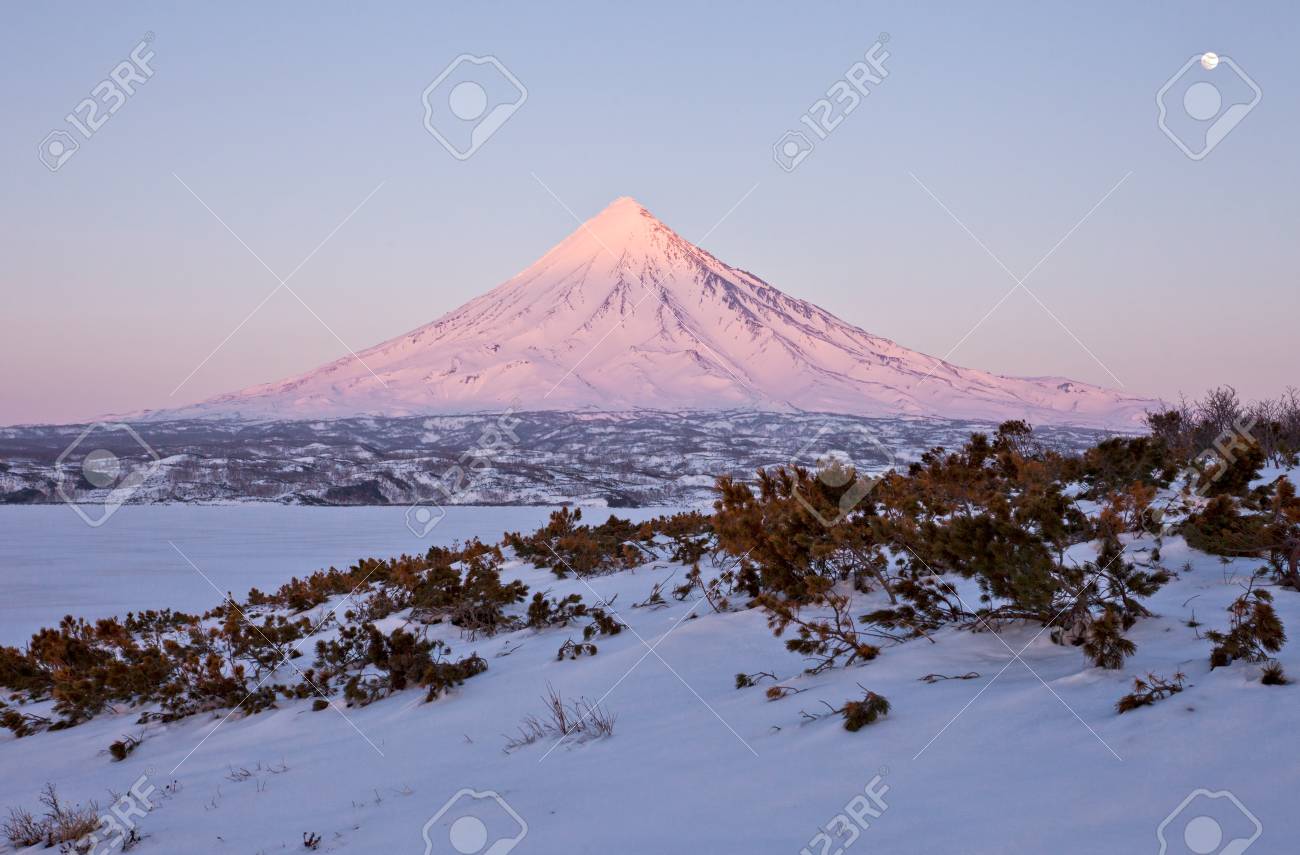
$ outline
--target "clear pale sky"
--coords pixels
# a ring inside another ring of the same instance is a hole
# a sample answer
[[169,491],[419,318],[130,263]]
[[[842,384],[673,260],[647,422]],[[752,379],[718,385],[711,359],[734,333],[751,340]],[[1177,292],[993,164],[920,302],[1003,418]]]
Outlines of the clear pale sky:
[[[1054,374],[1171,398],[1230,382],[1247,398],[1278,393],[1298,379],[1297,225],[1300,221],[1299,9],[1292,3],[796,3],[482,4],[7,4],[0,13],[5,62],[0,97],[0,284],[0,423],[63,421],[187,402],[302,371],[361,349],[431,320],[515,274],[576,227],[565,206],[584,219],[618,196],[631,194],[681,234],[721,257],[872,332],[940,357],[965,365],[1021,376]],[[460,53],[497,56],[528,89],[527,103],[468,161],[455,160],[424,130],[421,92]],[[1230,57],[1260,86],[1263,99],[1203,161],[1189,160],[1157,127],[1156,91],[1192,56],[1208,50]],[[889,77],[791,174],[774,164],[771,146],[886,31]],[[155,74],[53,175],[38,161],[37,146],[149,32]],[[171,393],[278,284],[274,278],[175,178],[179,175],[279,276],[287,276],[381,181],[386,183],[289,281],[311,311],[282,288],[175,393]],[[1018,277],[1030,269],[1124,177],[1129,175],[1024,283],[1036,297],[1017,289],[971,334],[970,330],[1016,283],[919,184],[923,183]]]

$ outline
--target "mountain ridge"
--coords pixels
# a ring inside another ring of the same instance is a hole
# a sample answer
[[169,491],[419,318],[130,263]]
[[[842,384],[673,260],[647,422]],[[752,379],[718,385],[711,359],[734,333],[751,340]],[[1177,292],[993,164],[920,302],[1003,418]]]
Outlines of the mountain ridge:
[[367,349],[281,381],[256,385],[185,407],[141,413],[144,418],[240,417],[298,419],[455,414],[506,410],[753,410],[984,419],[1023,418],[1035,423],[1133,427],[1157,401],[1059,377],[1009,377],[961,367],[919,353],[852,325],[810,302],[793,297],[751,273],[726,263],[677,234],[631,197],[619,197],[514,277],[429,323]]

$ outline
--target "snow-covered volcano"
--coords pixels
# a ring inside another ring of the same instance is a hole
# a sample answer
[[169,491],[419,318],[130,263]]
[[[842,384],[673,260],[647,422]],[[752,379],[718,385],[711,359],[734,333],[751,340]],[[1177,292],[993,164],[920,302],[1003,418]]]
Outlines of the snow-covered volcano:
[[437,320],[394,339],[287,380],[256,386],[164,414],[168,417],[237,416],[260,418],[324,418],[361,415],[388,416],[518,410],[803,410],[872,416],[909,415],[980,419],[1026,418],[1036,423],[1132,426],[1155,401],[1057,377],[1013,378],[957,367],[864,331],[717,258],[678,235],[631,198],[620,197],[517,276]]

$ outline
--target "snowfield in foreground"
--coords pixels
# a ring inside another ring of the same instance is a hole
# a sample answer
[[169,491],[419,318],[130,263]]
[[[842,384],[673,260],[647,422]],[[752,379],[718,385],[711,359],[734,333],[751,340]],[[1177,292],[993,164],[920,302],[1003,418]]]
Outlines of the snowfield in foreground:
[[[437,525],[426,531],[414,526],[409,507],[316,508],[262,504],[205,508],[181,505],[126,506],[117,511],[110,525],[88,527],[63,505],[0,508],[0,579],[5,595],[0,602],[0,645],[24,645],[41,627],[54,626],[67,613],[92,620],[150,607],[165,607],[200,614],[215,605],[226,591],[242,597],[251,587],[273,590],[288,580],[331,566],[346,567],[361,556],[384,557],[425,552],[431,545],[446,546],[475,537],[495,542],[505,530],[531,530],[547,521],[549,507],[448,507]],[[638,522],[665,511],[659,508],[619,509],[620,515]]]
[[[135,784],[153,806],[138,823],[141,853],[260,853],[304,851],[304,835],[319,835],[318,851],[373,853],[493,852],[548,853],[1186,852],[1207,841],[1209,814],[1227,842],[1257,836],[1251,854],[1291,852],[1300,829],[1297,686],[1262,686],[1257,665],[1242,663],[1209,671],[1209,643],[1197,634],[1227,625],[1226,607],[1259,561],[1221,562],[1166,539],[1161,563],[1179,576],[1148,601],[1154,614],[1129,632],[1138,649],[1119,672],[1093,668],[1077,648],[1054,645],[1040,627],[1007,625],[996,633],[949,630],[890,647],[868,664],[804,676],[804,662],[773,637],[759,609],[718,614],[695,596],[659,608],[637,607],[658,583],[681,580],[685,569],[663,562],[583,582],[510,561],[502,576],[557,595],[578,593],[590,604],[604,598],[631,631],[597,639],[598,655],[557,662],[556,652],[573,628],[510,633],[467,641],[451,626],[430,627],[461,656],[478,651],[490,668],[431,704],[415,689],[362,708],[312,709],[313,701],[279,701],[279,708],[249,717],[208,715],[146,728],[144,742],[122,762],[111,762],[106,747],[137,727],[138,710],[105,715],[66,731],[0,738],[0,806],[36,807],[37,792],[49,780],[71,801],[108,803]],[[583,697],[615,715],[613,736],[584,741],[547,738],[507,753],[503,747],[527,715],[540,715],[549,686],[571,701]],[[1187,674],[1186,690],[1152,706],[1118,716],[1113,704],[1148,672]],[[890,715],[856,733],[845,732],[838,716],[807,719],[862,694],[859,684],[890,699]],[[736,689],[735,674],[768,671],[799,693],[767,702],[765,686]],[[1300,627],[1300,593],[1276,589],[1276,609],[1287,627]],[[1277,656],[1292,674],[1300,674],[1294,641]],[[883,594],[857,595],[854,613],[881,605]],[[1129,556],[1141,561],[1150,539],[1129,542]],[[921,681],[926,675],[971,675],[969,679]],[[341,604],[338,598],[307,613],[316,617]],[[1091,546],[1075,548],[1076,560],[1092,559]]]

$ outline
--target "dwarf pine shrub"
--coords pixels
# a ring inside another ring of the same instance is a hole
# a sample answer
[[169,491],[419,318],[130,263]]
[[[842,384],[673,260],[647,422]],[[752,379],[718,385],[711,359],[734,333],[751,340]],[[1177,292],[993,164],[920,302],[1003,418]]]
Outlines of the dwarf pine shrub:
[[1267,590],[1250,587],[1227,608],[1230,623],[1227,631],[1209,630],[1205,635],[1214,645],[1210,657],[1211,668],[1229,665],[1235,661],[1261,662],[1269,658],[1269,654],[1279,652],[1287,637],[1282,623],[1272,605],[1273,595]]
[[882,696],[872,691],[867,691],[862,699],[846,702],[841,711],[844,722],[844,729],[851,732],[855,732],[868,725],[876,722],[879,718],[888,714],[891,708],[890,702]]
[[1135,678],[1133,691],[1119,699],[1115,705],[1117,713],[1122,714],[1154,703],[1184,690],[1185,675],[1181,672],[1176,672],[1171,679],[1151,674],[1144,678]]

